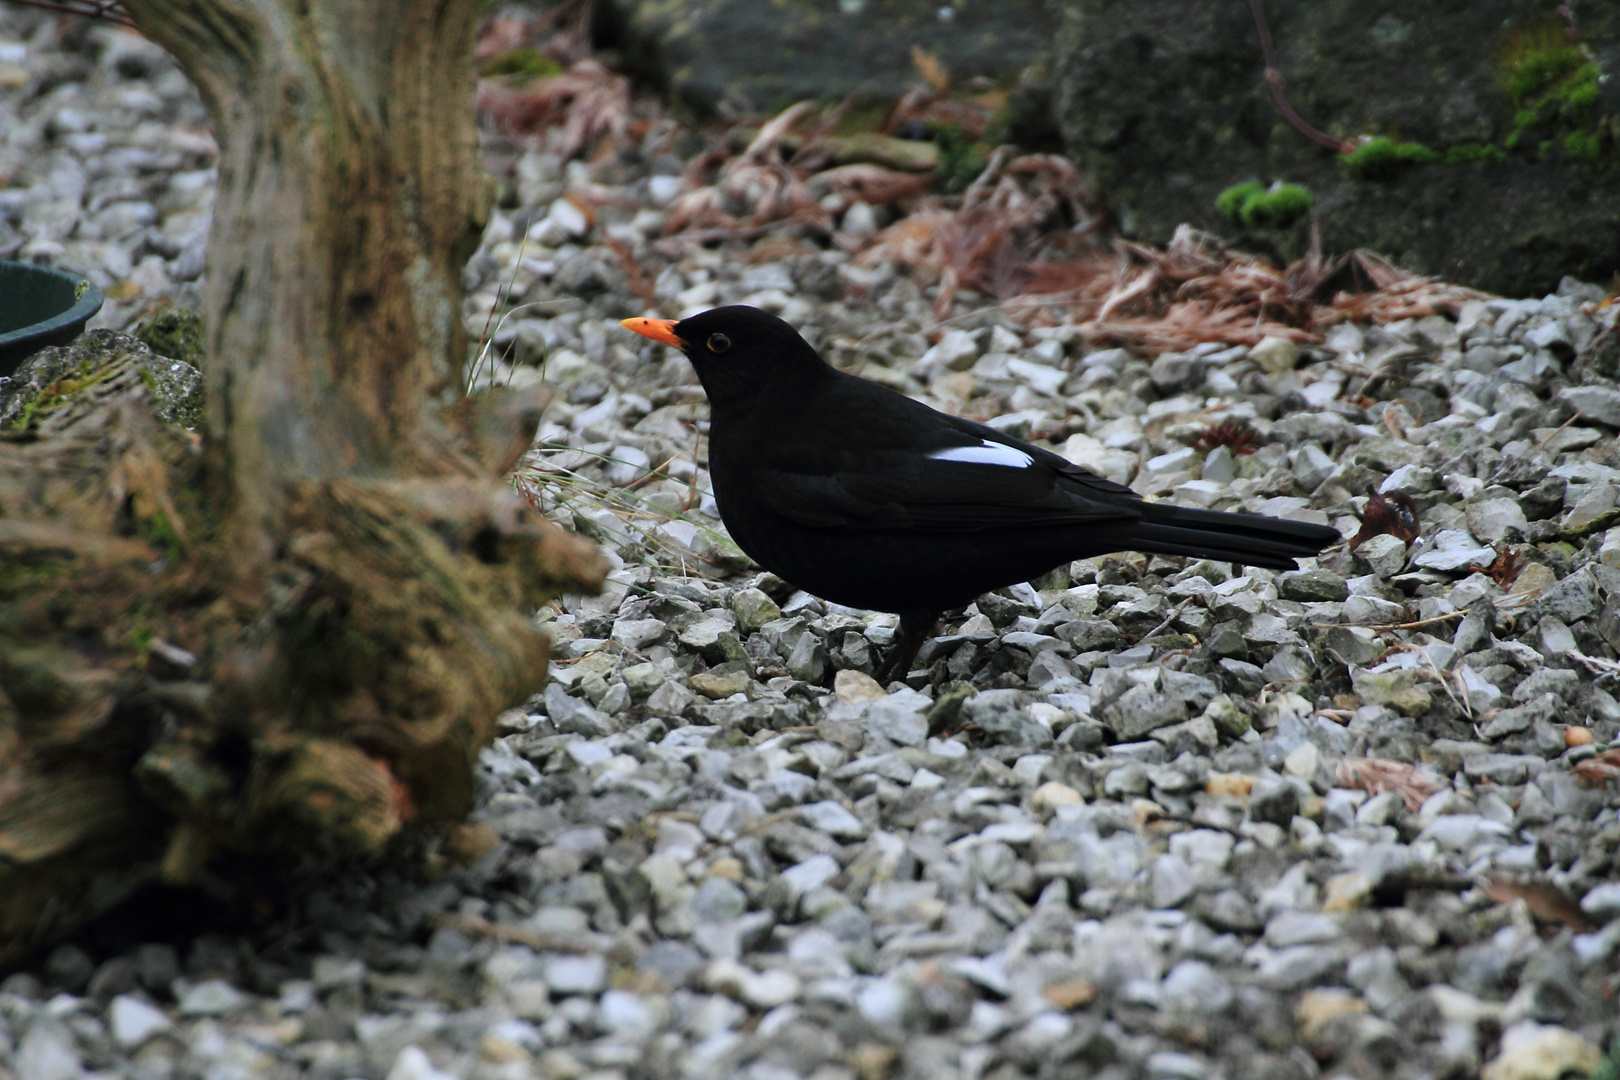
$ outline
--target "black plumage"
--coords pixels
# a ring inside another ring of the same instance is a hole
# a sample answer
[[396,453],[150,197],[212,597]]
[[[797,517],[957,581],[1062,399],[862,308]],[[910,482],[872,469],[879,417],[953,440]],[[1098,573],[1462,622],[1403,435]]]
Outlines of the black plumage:
[[987,591],[1033,578],[1073,559],[1125,550],[1206,558],[1285,570],[1340,538],[1333,528],[1283,519],[1209,511],[1152,502],[1049,451],[974,422],[938,412],[887,387],[835,370],[785,321],[754,308],[732,305],[680,320],[627,319],[626,328],[682,349],[694,365],[711,403],[710,471],[721,516],[734,540],[752,559],[797,587],[840,604],[899,613],[904,641],[886,669],[901,676],[941,611],[966,604]]

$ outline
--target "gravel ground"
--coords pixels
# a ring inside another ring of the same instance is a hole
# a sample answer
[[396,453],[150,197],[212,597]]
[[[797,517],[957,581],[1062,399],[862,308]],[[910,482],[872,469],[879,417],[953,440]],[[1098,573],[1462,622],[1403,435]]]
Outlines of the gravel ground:
[[[1620,786],[1597,756],[1620,739],[1620,537],[1619,340],[1601,290],[1568,280],[1548,298],[1471,302],[1458,317],[1337,328],[1302,355],[1282,340],[1149,358],[1086,346],[1074,326],[1025,331],[968,295],[941,334],[927,292],[894,270],[855,267],[841,250],[783,238],[660,259],[650,249],[681,183],[655,132],[640,160],[591,167],[492,141],[487,150],[508,194],[467,274],[469,323],[477,334],[499,288],[532,305],[501,323],[479,382],[550,381],[560,387],[525,475],[554,519],[599,535],[616,560],[606,593],[540,612],[557,652],[546,692],[502,717],[503,737],[483,754],[478,821],[409,874],[360,874],[302,901],[267,930],[63,945],[0,983],[0,1077],[286,1077],[498,1080],[995,1078],[1532,1078],[1591,1072],[1620,1039]],[[615,327],[650,306],[667,316],[738,301],[781,312],[840,365],[1030,438],[1155,497],[1358,527],[1369,490],[1407,493],[1420,520],[1414,543],[1381,534],[1288,574],[1137,555],[1082,561],[953,613],[901,688],[870,679],[896,619],[823,603],[747,566],[724,535],[703,470],[704,400],[687,363]],[[204,258],[214,150],[200,105],[163,55],[105,27],[63,35],[36,11],[0,9],[0,256],[78,268],[118,296],[98,322],[119,329],[156,297],[195,305]],[[1252,453],[1190,448],[1195,433],[1228,419],[1253,427]],[[846,227],[872,228],[872,208],[853,206]],[[1518,573],[1479,571],[1513,549]]]

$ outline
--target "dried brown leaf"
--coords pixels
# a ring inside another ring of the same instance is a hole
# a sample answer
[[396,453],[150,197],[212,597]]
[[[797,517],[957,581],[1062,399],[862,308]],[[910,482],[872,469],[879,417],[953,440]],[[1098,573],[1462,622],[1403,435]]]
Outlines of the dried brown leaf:
[[1578,783],[1585,787],[1601,787],[1620,780],[1620,747],[1602,752],[1573,766],[1571,772]]
[[1588,932],[1594,927],[1576,902],[1558,888],[1548,883],[1517,884],[1508,882],[1492,882],[1484,887],[1485,894],[1495,903],[1506,904],[1522,899],[1530,913],[1539,923],[1558,923],[1578,933]]
[[933,53],[913,44],[910,50],[910,57],[914,67],[919,74],[935,93],[943,95],[950,90],[950,78],[946,67]]
[[1519,549],[1504,547],[1489,566],[1470,566],[1469,570],[1485,573],[1499,586],[1505,589],[1509,587],[1523,568],[1521,557],[1522,553]]
[[1416,812],[1427,799],[1445,786],[1444,780],[1435,774],[1412,765],[1387,759],[1369,758],[1353,758],[1342,761],[1337,771],[1336,782],[1338,786],[1363,790],[1375,795],[1388,791],[1398,794],[1409,811]]
[[583,59],[561,74],[538,79],[522,86],[506,86],[492,80],[480,80],[477,92],[477,110],[483,119],[501,133],[511,136],[534,136],[559,125],[565,130],[561,152],[566,159],[582,155],[603,139],[614,145],[624,143],[633,117],[629,81],[590,59]]
[[1392,535],[1408,544],[1418,536],[1420,530],[1418,509],[1409,495],[1399,490],[1386,494],[1374,491],[1363,510],[1361,527],[1348,545],[1352,551],[1374,536],[1384,534]]

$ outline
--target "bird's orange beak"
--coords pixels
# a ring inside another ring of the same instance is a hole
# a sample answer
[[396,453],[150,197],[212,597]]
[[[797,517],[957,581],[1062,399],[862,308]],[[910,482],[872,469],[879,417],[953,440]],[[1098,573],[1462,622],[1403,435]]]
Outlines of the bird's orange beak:
[[637,317],[621,320],[621,326],[633,332],[665,344],[681,348],[685,345],[674,332],[676,320]]

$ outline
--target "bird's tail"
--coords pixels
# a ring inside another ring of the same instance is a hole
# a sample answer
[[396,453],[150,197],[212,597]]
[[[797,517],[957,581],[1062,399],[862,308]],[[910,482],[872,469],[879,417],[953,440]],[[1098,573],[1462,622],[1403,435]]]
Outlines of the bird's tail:
[[1121,547],[1153,554],[1196,557],[1280,570],[1296,569],[1298,558],[1310,557],[1341,538],[1337,530],[1328,526],[1271,517],[1203,510],[1160,504],[1141,505],[1142,517],[1130,527],[1128,539]]

